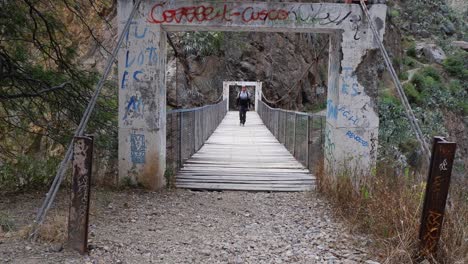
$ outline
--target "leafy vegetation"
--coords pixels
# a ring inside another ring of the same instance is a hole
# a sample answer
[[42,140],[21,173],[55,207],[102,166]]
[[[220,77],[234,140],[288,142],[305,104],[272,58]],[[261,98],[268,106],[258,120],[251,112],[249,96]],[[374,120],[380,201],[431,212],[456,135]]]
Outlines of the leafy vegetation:
[[[88,104],[98,78],[97,70],[84,68],[80,60],[80,47],[83,39],[89,38],[96,42],[97,46],[105,50],[95,34],[95,25],[107,25],[104,17],[112,7],[112,1],[108,0],[97,2],[81,0],[52,2],[43,0],[35,1],[20,0],[16,1],[0,1],[0,150],[1,178],[0,187],[10,186],[15,189],[45,184],[55,175],[53,167],[57,164],[55,157],[61,156],[83,114],[84,108]],[[112,83],[106,83],[104,94],[99,100],[86,132],[95,135],[95,145],[99,150],[109,156],[116,156],[117,99]]]

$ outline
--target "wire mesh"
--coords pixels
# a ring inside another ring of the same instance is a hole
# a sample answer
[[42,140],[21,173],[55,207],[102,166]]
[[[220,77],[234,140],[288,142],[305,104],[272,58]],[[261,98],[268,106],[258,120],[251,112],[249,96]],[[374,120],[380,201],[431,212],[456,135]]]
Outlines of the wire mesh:
[[166,119],[167,125],[167,130],[166,139],[167,145],[166,154],[167,152],[166,160],[167,168],[171,168],[173,172],[177,172],[190,157],[200,149],[218,126],[220,124],[227,112],[227,99],[219,103],[196,108],[168,111]]
[[326,118],[323,116],[300,112],[295,112],[277,108],[272,108],[260,100],[259,105],[259,114],[264,123],[280,143],[284,144],[287,149],[293,156],[313,173],[317,173],[318,165],[323,159],[323,149],[325,124]]

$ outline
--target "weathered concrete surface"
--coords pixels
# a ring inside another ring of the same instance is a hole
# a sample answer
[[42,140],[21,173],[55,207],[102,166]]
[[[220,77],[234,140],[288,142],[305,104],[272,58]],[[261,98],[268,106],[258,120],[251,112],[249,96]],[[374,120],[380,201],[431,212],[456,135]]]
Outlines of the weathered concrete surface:
[[[367,173],[375,163],[378,131],[378,116],[362,82],[358,80],[356,71],[368,51],[377,48],[365,17],[358,5],[334,4],[244,2],[234,3],[206,3],[199,1],[154,1],[146,0],[141,6],[137,20],[142,26],[141,30],[147,30],[148,38],[139,38],[144,31],[134,31],[135,25],[130,32],[130,36],[134,33],[135,40],[130,40],[120,54],[119,67],[122,82],[126,66],[126,50],[134,55],[148,44],[154,45],[159,52],[157,62],[140,65],[144,71],[149,73],[153,78],[147,81],[133,81],[120,89],[120,118],[124,119],[133,93],[142,100],[145,107],[140,121],[134,120],[129,124],[120,119],[120,163],[119,168],[121,177],[128,173],[142,177],[140,181],[157,180],[156,187],[162,182],[164,169],[165,136],[162,136],[165,131],[165,96],[164,71],[165,45],[159,47],[159,43],[164,43],[162,31],[184,31],[193,30],[218,31],[303,32],[327,33],[331,34],[329,77],[329,89],[327,109],[327,130],[325,146],[326,168],[333,173],[347,166]],[[149,132],[149,139],[145,137],[147,156],[153,165],[139,164],[126,160],[132,155],[131,146],[131,139],[142,139],[138,135]],[[372,5],[369,10],[382,39],[385,27],[386,5]],[[130,9],[130,0],[120,0],[119,18],[125,18]],[[153,107],[151,109],[146,106],[145,99]],[[151,93],[144,87],[153,87]],[[132,76],[139,69],[134,69]],[[155,99],[156,94],[162,96]]]
[[[129,178],[132,182],[141,184],[150,189],[157,189],[165,186],[164,177],[165,166],[166,132],[165,124],[166,112],[165,68],[166,52],[166,36],[157,25],[148,26],[146,19],[146,10],[151,8],[148,2],[143,2],[140,6],[119,53],[119,180]],[[133,1],[119,1],[118,10],[119,32],[121,32],[128,18],[133,6]]]

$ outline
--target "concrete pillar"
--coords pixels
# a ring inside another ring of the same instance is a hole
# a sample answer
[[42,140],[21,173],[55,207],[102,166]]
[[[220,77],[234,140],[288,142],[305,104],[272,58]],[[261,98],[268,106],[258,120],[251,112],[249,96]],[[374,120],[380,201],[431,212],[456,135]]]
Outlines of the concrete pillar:
[[261,101],[262,97],[261,99],[262,93],[262,82],[258,82],[256,83],[255,94],[256,92],[255,97],[255,111],[258,112],[258,102]]
[[[140,6],[118,55],[119,83],[119,149],[118,153],[119,163],[119,181],[127,180],[153,190],[165,187],[165,180],[164,176],[166,155],[166,93],[165,82],[166,36],[159,25],[149,25],[147,21],[147,10],[151,8],[150,1],[143,1]],[[128,18],[133,6],[133,1],[125,0],[118,0],[118,13],[119,33],[121,33],[125,23]]]
[[[373,39],[372,33],[368,27],[368,21],[363,21],[360,25],[363,30],[358,31],[352,30],[355,25],[351,24],[349,29],[332,34],[330,40],[329,85],[327,103],[327,121],[325,133],[325,168],[329,174],[334,175],[344,170],[349,171],[356,175],[368,175],[376,165],[378,132],[379,122],[376,101],[376,94],[372,94],[377,87],[366,87],[365,84],[371,83],[358,74],[363,60],[369,51],[377,48],[377,44]],[[374,5],[370,10],[380,31],[382,40],[384,32],[384,21],[380,18],[385,18],[386,7],[382,5]],[[376,76],[367,76],[367,78],[376,78]]]
[[223,100],[227,100],[226,109],[226,111],[229,111],[229,82],[223,82]]

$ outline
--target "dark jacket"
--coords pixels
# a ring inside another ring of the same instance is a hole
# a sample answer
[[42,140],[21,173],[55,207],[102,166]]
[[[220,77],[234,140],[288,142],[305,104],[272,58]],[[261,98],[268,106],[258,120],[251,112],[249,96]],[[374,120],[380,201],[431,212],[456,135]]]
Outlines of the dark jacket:
[[247,90],[247,98],[245,99],[241,99],[240,96],[240,91],[237,96],[236,101],[237,106],[240,106],[241,108],[248,109],[251,104],[252,106],[251,97],[250,99],[250,94]]

